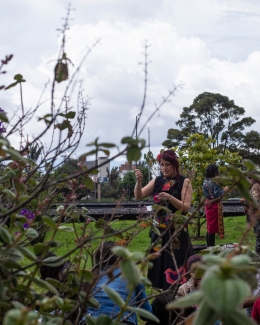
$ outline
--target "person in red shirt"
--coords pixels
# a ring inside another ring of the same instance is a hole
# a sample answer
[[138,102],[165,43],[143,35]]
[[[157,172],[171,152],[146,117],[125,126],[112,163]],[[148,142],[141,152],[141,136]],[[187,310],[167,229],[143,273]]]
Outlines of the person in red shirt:
[[260,297],[256,299],[253,305],[252,311],[251,314],[251,318],[256,321],[257,324],[260,324]]

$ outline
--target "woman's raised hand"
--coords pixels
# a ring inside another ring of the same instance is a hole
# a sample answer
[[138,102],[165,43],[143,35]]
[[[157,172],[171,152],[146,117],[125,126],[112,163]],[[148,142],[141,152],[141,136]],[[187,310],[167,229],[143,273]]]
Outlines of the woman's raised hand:
[[142,173],[139,169],[135,169],[135,176],[137,180],[137,182],[142,183],[142,179],[143,177]]

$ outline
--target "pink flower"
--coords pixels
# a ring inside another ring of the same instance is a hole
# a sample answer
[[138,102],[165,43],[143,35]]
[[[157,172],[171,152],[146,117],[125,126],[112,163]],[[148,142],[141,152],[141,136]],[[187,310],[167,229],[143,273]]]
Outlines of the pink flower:
[[169,190],[171,186],[170,183],[166,183],[166,185],[165,183],[162,189],[162,191],[168,191]]
[[162,201],[158,198],[158,194],[155,194],[153,198],[154,202],[157,203],[161,202]]

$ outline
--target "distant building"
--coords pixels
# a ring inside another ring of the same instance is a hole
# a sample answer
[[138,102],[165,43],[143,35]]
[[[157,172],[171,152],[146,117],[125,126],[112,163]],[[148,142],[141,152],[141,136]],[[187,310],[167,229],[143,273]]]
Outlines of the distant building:
[[123,164],[119,167],[119,175],[121,178],[125,178],[124,177],[128,172],[133,171],[136,169],[136,165],[135,164],[131,164],[131,165],[127,162]]
[[[96,174],[91,174],[91,177],[94,182],[99,182],[97,181],[104,182],[105,182],[105,178],[107,177],[107,168],[110,172],[110,162],[107,162],[108,158],[106,157],[98,157],[98,160],[88,161],[86,160],[84,163],[85,166],[89,169],[95,168],[99,170],[100,171]],[[104,163],[104,165],[97,167],[98,166],[102,164]]]

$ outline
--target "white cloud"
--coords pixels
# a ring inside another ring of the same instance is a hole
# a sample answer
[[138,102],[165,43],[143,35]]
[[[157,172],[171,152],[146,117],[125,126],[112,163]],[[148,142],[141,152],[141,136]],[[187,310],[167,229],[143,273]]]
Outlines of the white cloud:
[[[110,141],[120,145],[121,138],[134,132],[136,116],[139,112],[143,97],[144,79],[143,66],[137,63],[144,62],[142,43],[146,40],[151,44],[149,48],[148,85],[146,106],[138,128],[139,130],[152,113],[156,104],[159,105],[162,99],[175,84],[184,83],[182,87],[148,124],[144,131],[143,137],[147,139],[147,126],[151,132],[151,146],[157,151],[165,137],[169,128],[174,127],[184,106],[189,106],[197,95],[205,91],[218,92],[234,100],[236,105],[246,108],[246,116],[253,116],[258,122],[252,127],[258,131],[260,124],[258,105],[258,91],[260,84],[260,51],[259,47],[260,29],[260,9],[257,1],[231,0],[210,0],[186,1],[168,0],[161,1],[149,0],[140,1],[98,0],[75,0],[71,6],[77,9],[71,13],[74,20],[70,22],[71,27],[67,35],[66,54],[76,65],[96,40],[100,39],[100,43],[94,47],[81,69],[79,78],[83,80],[85,93],[92,98],[88,116],[86,130],[78,152],[86,151],[85,145],[98,137],[103,141]],[[11,83],[14,74],[22,73],[27,81],[24,85],[24,100],[27,108],[34,107],[47,80],[53,76],[54,62],[47,63],[57,57],[59,40],[55,37],[60,33],[54,31],[60,24],[60,17],[65,16],[66,1],[60,0],[50,0],[42,2],[27,0],[10,0],[5,6],[7,14],[3,18],[0,24],[0,53],[14,53],[15,57],[7,68],[8,74],[0,79],[6,84]],[[14,88],[0,94],[1,107],[12,111],[19,103],[19,90]],[[57,86],[57,97],[61,98],[65,83]],[[38,130],[38,124],[33,123],[29,131],[35,134]],[[43,98],[50,99],[50,85]],[[48,101],[41,109],[41,113],[45,112],[49,107]],[[71,76],[76,67],[69,66]],[[8,30],[8,34],[3,31]]]

